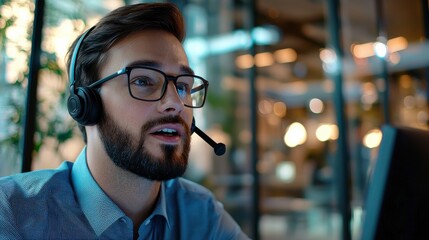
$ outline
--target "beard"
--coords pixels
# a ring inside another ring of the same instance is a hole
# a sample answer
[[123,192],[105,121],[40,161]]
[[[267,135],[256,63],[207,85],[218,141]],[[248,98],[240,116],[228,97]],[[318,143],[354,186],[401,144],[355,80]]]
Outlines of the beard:
[[[98,126],[101,140],[108,155],[115,165],[123,169],[131,172],[150,180],[163,181],[182,176],[186,170],[188,162],[188,158],[190,149],[190,130],[182,118],[178,116],[169,116],[147,122],[141,128],[140,138],[138,142],[133,141],[132,135],[120,128],[106,112]],[[185,133],[181,138],[182,144],[177,145],[161,144],[161,157],[157,157],[149,152],[144,143],[144,136],[149,135],[149,130],[155,126],[161,124],[166,124],[168,123],[180,123],[185,129]],[[180,146],[182,146],[182,150],[180,152]]]

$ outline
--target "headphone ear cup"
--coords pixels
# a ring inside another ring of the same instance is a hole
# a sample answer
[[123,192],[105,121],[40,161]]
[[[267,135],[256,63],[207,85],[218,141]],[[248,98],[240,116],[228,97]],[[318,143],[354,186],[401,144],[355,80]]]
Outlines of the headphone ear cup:
[[99,93],[95,90],[91,88],[85,87],[78,87],[75,94],[71,94],[68,100],[67,105],[69,113],[75,121],[76,120],[79,124],[84,125],[93,125],[97,124],[100,118],[102,109],[102,104],[101,99]]

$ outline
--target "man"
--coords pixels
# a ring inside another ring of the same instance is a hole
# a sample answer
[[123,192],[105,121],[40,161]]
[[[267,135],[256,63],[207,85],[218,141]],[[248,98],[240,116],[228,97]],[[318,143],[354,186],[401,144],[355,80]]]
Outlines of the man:
[[0,239],[227,239],[247,239],[245,235],[207,189],[180,177],[186,169],[190,143],[190,138],[193,116],[192,108],[204,105],[208,82],[201,77],[195,76],[188,63],[182,44],[184,37],[183,19],[177,8],[170,4],[140,4],[122,7],[110,13],[96,25],[76,40],[71,49],[68,60],[70,75],[70,95],[68,106],[70,114],[80,125],[86,145],[74,163],[65,162],[57,170],[46,170],[6,177],[0,180]]

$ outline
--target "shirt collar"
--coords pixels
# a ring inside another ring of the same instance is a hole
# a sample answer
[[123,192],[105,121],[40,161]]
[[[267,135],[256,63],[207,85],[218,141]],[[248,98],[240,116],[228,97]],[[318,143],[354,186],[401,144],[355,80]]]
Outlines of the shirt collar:
[[[72,183],[73,183],[78,201],[83,212],[97,235],[98,237],[112,224],[119,219],[126,216],[124,212],[108,197],[96,182],[92,176],[87,165],[86,154],[86,148],[85,146],[74,163],[72,170]],[[153,212],[143,223],[149,222],[154,216],[159,215],[163,216],[165,219],[168,227],[170,230],[170,223],[167,215],[165,191],[164,181],[161,184],[160,194]]]
[[110,198],[106,195],[93,178],[88,168],[86,160],[86,146],[77,158],[72,169],[72,181],[75,188],[76,195],[81,208],[96,234],[98,236],[106,230],[113,223],[120,218],[125,216],[124,212],[112,202]]
[[164,217],[166,221],[166,223],[169,229],[170,229],[170,225],[169,220],[167,213],[167,206],[166,199],[165,194],[166,196],[165,189],[165,182],[161,182],[161,185],[159,197],[156,204],[155,208],[153,212],[148,219],[152,219],[154,216],[159,215]]

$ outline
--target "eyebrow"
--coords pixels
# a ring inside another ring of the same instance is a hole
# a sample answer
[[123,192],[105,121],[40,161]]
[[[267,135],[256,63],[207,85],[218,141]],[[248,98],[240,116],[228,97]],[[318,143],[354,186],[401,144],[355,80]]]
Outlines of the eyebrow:
[[[162,66],[163,65],[159,62],[150,60],[139,60],[132,62],[126,66],[130,67],[137,66],[141,66],[152,67],[161,70]],[[181,73],[194,75],[195,73],[189,66],[183,65],[180,66],[180,71]]]

